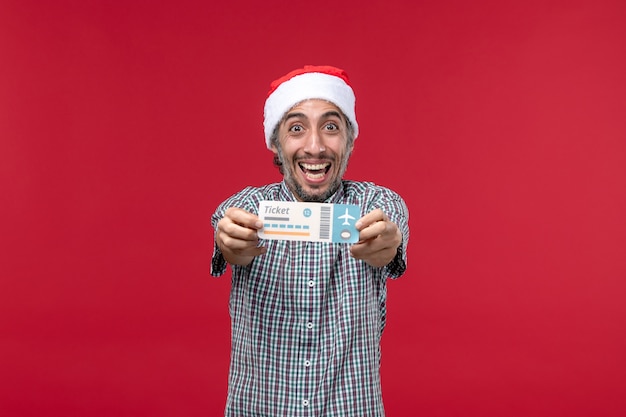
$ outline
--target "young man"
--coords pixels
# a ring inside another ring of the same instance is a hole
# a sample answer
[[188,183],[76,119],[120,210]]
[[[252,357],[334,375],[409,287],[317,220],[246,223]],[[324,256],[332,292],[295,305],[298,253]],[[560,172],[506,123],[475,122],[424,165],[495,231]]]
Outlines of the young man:
[[[406,270],[406,250],[409,238],[408,211],[403,199],[393,191],[372,183],[342,180],[358,132],[353,91],[344,70],[327,66],[305,66],[273,82],[265,104],[265,139],[284,178],[282,182],[259,187],[248,187],[223,202],[211,217],[216,239],[210,274],[220,277],[231,264],[232,274],[230,309],[232,328],[232,345],[228,395],[225,413],[227,417],[275,417],[314,416],[369,417],[384,415],[380,379],[380,341],[386,318],[386,279],[400,277]],[[360,240],[354,244],[308,241],[260,239],[257,234],[265,227],[258,214],[259,202],[266,200],[359,205],[362,216],[355,222]]]

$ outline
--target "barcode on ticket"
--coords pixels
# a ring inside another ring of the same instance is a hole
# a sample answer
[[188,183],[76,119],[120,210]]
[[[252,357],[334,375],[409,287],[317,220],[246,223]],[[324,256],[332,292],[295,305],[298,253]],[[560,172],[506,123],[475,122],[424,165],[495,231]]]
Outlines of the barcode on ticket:
[[325,207],[320,207],[320,239],[329,239],[330,234],[331,214],[331,207],[327,206],[323,206]]

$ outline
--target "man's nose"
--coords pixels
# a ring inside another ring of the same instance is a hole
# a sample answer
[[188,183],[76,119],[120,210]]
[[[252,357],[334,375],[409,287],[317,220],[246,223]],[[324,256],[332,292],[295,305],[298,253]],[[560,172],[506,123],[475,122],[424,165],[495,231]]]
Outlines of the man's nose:
[[307,137],[305,147],[305,151],[312,154],[317,154],[325,151],[325,147],[323,142],[323,138],[319,131],[313,130],[309,136]]

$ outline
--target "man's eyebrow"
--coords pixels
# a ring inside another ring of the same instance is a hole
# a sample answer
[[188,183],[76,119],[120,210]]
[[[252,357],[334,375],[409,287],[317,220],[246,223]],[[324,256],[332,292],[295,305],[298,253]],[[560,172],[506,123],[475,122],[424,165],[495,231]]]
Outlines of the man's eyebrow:
[[294,112],[292,113],[290,113],[286,114],[283,121],[286,121],[293,118],[306,118],[306,116],[304,113]]
[[332,110],[327,112],[322,115],[322,118],[336,117],[343,120],[342,114],[336,111]]
[[[287,113],[282,121],[283,123],[291,119],[296,118],[307,118],[306,114],[305,114],[301,112],[294,112],[290,113]],[[343,120],[343,116],[340,112],[333,110],[328,111],[323,114],[322,114],[321,118],[326,119],[332,117],[336,117],[342,120]]]

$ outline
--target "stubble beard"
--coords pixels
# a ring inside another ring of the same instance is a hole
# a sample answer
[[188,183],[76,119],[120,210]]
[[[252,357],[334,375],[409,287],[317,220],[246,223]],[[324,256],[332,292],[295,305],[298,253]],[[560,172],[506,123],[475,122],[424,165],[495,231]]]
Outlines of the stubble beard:
[[285,159],[281,149],[279,146],[278,153],[279,160],[282,164],[284,180],[293,193],[302,201],[307,202],[324,202],[334,194],[338,190],[342,183],[342,179],[345,172],[346,171],[349,158],[349,154],[345,154],[340,162],[340,168],[338,174],[330,184],[326,191],[320,194],[315,194],[307,192],[302,185],[297,182],[293,170],[293,164],[289,164]]

